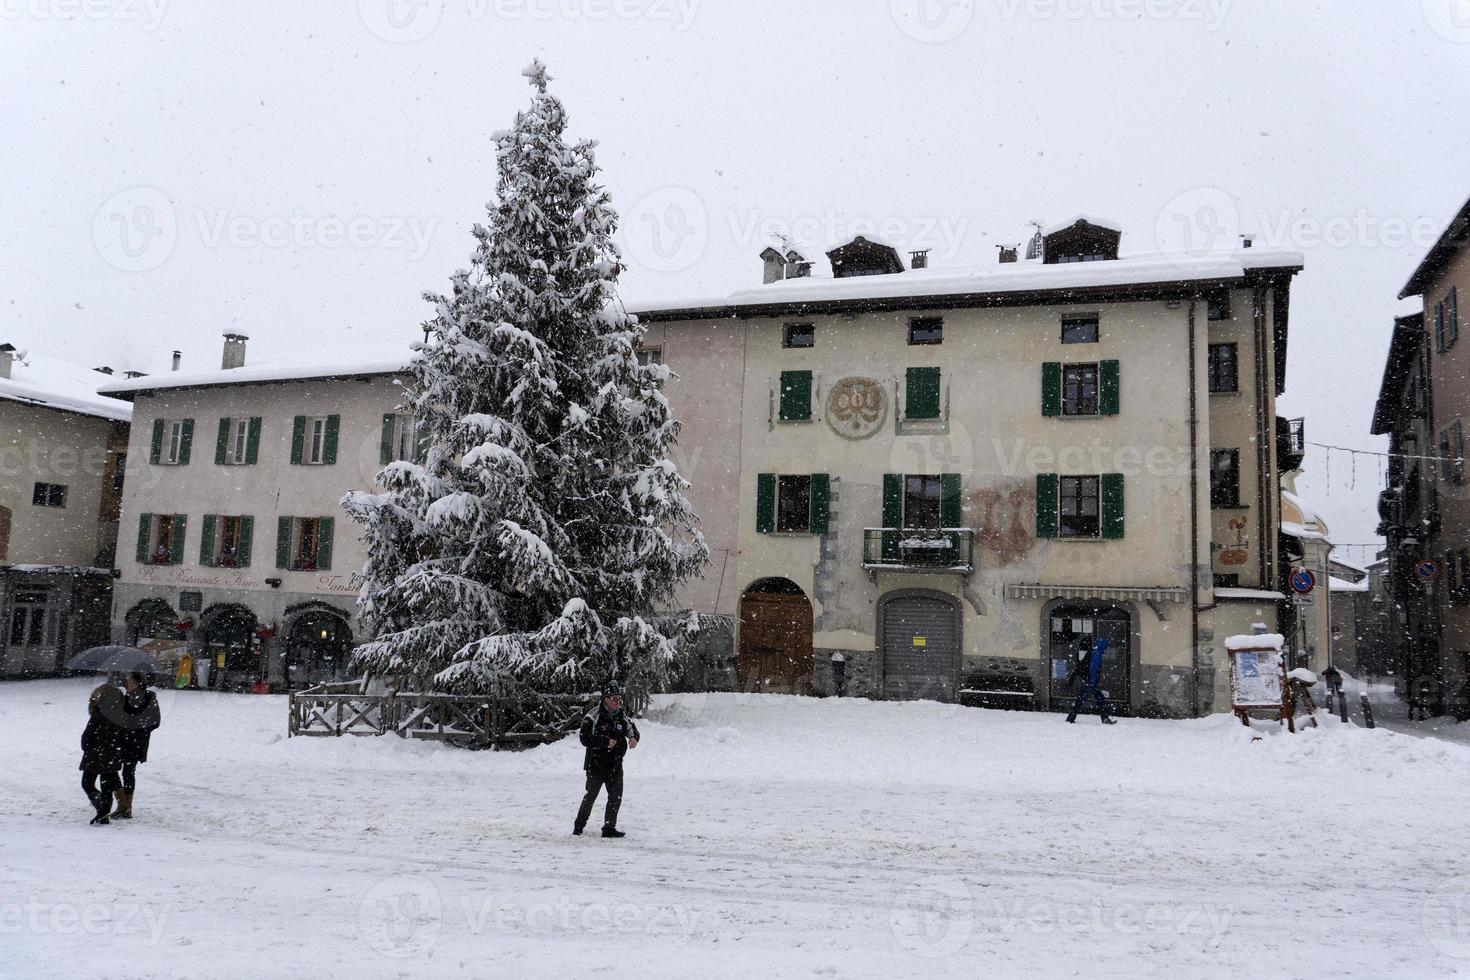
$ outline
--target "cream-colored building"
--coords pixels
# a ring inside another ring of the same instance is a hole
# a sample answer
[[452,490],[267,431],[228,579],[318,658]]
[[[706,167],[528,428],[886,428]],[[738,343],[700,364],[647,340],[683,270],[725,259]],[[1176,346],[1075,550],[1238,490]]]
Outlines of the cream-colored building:
[[22,354],[10,344],[0,345],[0,677],[53,674],[78,650],[106,640],[111,578],[121,491],[121,468],[132,407],[125,402],[97,395],[95,389],[106,378],[93,369],[72,365],[46,355]]
[[119,642],[157,641],[186,645],[198,663],[210,665],[211,686],[267,682],[275,686],[298,686],[341,674],[351,646],[362,637],[355,604],[364,557],[358,529],[341,510],[340,499],[351,488],[370,488],[381,464],[416,452],[411,419],[399,415],[395,375],[408,362],[407,348],[383,352],[375,359],[318,367],[245,364],[245,337],[228,334],[220,371],[163,374],[116,382],[102,390],[134,402],[112,619],[113,634]]
[[[1208,256],[1118,258],[1119,229],[1081,218],[1044,235],[1037,259],[966,270],[907,268],[893,248],[861,237],[828,253],[834,276],[813,278],[805,258],[768,251],[763,284],[712,303],[671,304],[634,310],[669,336],[744,336],[738,459],[727,445],[684,444],[685,453],[722,454],[738,475],[738,520],[734,592],[739,595],[738,652],[742,684],[769,690],[832,690],[834,662],[841,663],[849,693],[1058,707],[1073,696],[1063,682],[1079,649],[1101,634],[1113,642],[1102,683],[1121,710],[1174,716],[1225,708],[1223,639],[1261,621],[1276,630],[1283,609],[1279,533],[1277,396],[1283,388],[1290,278],[1302,267],[1300,255],[1248,249]],[[690,405],[670,392],[676,418]]]

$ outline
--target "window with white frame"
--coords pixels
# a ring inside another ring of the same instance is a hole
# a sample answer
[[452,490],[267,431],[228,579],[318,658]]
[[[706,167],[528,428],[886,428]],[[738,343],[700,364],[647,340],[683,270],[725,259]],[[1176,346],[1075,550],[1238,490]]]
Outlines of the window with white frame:
[[160,461],[167,464],[176,464],[181,462],[184,439],[184,420],[167,420],[164,427],[164,438],[161,452]]
[[328,416],[308,418],[308,442],[307,453],[305,462],[312,464],[323,464],[326,459],[326,454],[328,423]]

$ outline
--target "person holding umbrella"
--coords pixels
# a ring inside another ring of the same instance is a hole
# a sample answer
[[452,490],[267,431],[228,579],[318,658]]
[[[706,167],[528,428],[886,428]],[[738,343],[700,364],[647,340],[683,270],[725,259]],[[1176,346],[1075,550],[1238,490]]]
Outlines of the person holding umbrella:
[[128,721],[123,693],[117,686],[115,674],[110,676],[90,694],[88,705],[88,720],[81,737],[82,759],[80,765],[82,787],[95,811],[90,825],[108,825],[114,794],[122,788],[118,770],[123,762],[123,741],[128,732],[125,726]]
[[[95,825],[109,825],[114,793],[118,795],[120,817],[130,817],[131,783],[126,804],[122,799],[123,781],[118,771],[130,757],[134,763],[146,759],[148,735],[158,726],[157,701],[138,678],[165,673],[147,652],[134,647],[106,645],[87,649],[75,655],[66,665],[73,670],[106,673],[109,679],[93,691],[89,699],[89,718],[81,739],[83,757],[79,767],[82,772],[82,786],[97,812],[91,823]],[[131,691],[142,689],[130,713],[127,699],[118,687],[124,675],[132,675]],[[138,730],[142,730],[140,759],[135,740],[131,751],[124,747]]]
[[121,742],[121,788],[117,790],[117,808],[110,816],[114,819],[131,819],[133,799],[136,785],[136,768],[139,763],[146,762],[151,733],[161,725],[161,716],[157,696],[147,687],[147,675],[139,670],[127,673],[124,681],[126,692],[124,703],[126,722]]

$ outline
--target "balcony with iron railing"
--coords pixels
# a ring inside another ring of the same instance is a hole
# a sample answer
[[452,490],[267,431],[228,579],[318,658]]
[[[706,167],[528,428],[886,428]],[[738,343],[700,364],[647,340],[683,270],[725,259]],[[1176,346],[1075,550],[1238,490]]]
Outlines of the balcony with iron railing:
[[973,530],[968,528],[868,528],[864,530],[863,568],[871,573],[879,571],[929,572],[969,575],[973,570]]
[[1304,418],[1286,419],[1278,416],[1276,420],[1277,430],[1277,451],[1279,467],[1283,471],[1300,469],[1305,456],[1306,448]]

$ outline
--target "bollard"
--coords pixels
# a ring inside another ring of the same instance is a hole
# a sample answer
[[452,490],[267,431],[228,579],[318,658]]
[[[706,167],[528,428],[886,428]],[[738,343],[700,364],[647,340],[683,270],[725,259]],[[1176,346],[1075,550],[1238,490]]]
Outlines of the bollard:
[[832,673],[834,694],[839,698],[844,696],[845,682],[845,656],[839,652],[834,652],[831,656]]
[[1341,723],[1347,723],[1349,719],[1346,698],[1346,694],[1344,689],[1340,687],[1337,690],[1338,712]]
[[1369,729],[1374,729],[1375,725],[1368,693],[1365,691],[1361,693],[1361,705],[1366,727]]

